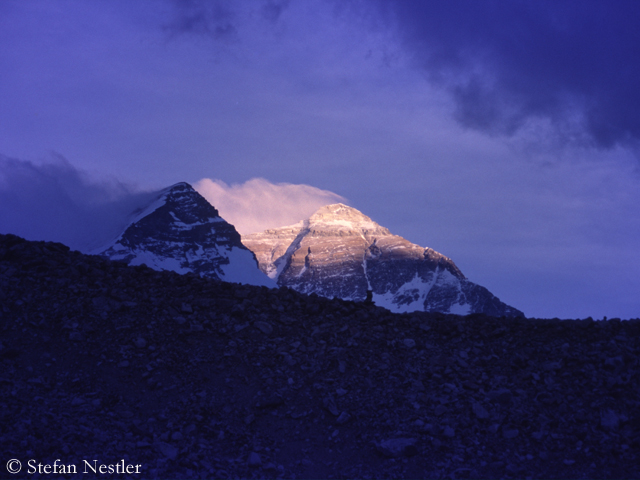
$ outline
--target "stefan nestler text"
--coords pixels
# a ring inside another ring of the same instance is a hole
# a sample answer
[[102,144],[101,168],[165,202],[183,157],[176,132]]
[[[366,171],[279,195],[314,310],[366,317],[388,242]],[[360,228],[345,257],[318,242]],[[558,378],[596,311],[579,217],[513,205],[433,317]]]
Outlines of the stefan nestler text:
[[76,474],[80,471],[82,473],[107,474],[136,474],[140,473],[141,464],[126,464],[124,458],[116,463],[108,464],[101,463],[97,460],[82,460],[82,465],[68,464],[61,463],[59,458],[52,464],[46,464],[40,463],[33,459],[30,459],[27,464],[29,474]]

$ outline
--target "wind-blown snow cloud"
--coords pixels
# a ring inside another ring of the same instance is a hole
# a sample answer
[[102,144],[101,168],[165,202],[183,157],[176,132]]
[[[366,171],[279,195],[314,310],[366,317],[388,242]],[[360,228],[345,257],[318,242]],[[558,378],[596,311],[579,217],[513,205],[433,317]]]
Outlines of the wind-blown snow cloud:
[[158,193],[140,192],[128,185],[115,181],[96,181],[73,166],[60,155],[55,155],[51,163],[39,164],[0,155],[0,233],[10,233],[32,240],[58,241],[86,253],[112,240],[123,231],[127,217],[136,207],[149,201]]
[[345,198],[332,192],[307,185],[297,185],[285,183],[274,184],[263,178],[253,178],[241,184],[229,185],[220,180],[202,179],[195,184],[194,188],[212,204],[220,213],[223,218],[235,226],[241,234],[246,234],[258,232],[268,229],[293,224],[308,217],[321,207],[328,204],[346,202]]

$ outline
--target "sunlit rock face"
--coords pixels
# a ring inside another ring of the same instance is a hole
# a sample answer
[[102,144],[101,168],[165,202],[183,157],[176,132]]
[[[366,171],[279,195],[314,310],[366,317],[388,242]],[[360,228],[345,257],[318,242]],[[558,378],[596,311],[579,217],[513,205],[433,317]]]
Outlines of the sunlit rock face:
[[423,248],[393,234],[357,210],[342,204],[335,204],[320,208],[313,216],[294,225],[243,236],[242,242],[256,254],[261,270],[281,286],[287,286],[301,292],[359,301],[365,300],[368,289],[372,290],[374,303],[395,312],[432,311],[461,314],[480,313],[501,316],[523,316],[522,312],[503,303],[486,289],[467,280],[452,260],[429,248]]
[[120,260],[132,265],[144,264],[157,270],[169,270],[181,273],[193,272],[202,276],[226,281],[259,285],[275,286],[275,284],[259,270],[254,254],[241,243],[240,235],[233,226],[220,217],[217,210],[211,205],[187,183],[178,183],[162,191],[155,200],[133,212],[129,223],[121,235],[110,245],[102,250],[101,254],[114,260]]

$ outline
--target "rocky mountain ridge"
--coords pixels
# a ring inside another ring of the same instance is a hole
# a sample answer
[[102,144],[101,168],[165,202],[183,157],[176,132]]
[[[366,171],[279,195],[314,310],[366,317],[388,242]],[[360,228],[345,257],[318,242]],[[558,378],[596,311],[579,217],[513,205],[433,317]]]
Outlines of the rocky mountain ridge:
[[235,282],[257,285],[276,286],[258,270],[258,265],[254,255],[242,244],[239,234],[233,226],[221,218],[217,210],[211,205],[187,183],[181,182],[161,191],[151,203],[142,207],[132,214],[128,225],[120,236],[108,247],[100,249],[98,253],[114,260],[120,260],[132,265],[144,264],[157,270],[169,270],[181,273],[193,272],[201,276]]
[[468,280],[451,259],[429,248],[423,248],[395,235],[354,208],[341,204],[323,206],[311,217],[294,225],[243,236],[241,241],[256,254],[261,270],[278,283],[304,293],[315,293],[330,298],[335,297],[359,301],[366,299],[368,289],[372,291],[374,303],[395,312],[434,311],[459,314],[480,313],[499,316],[523,316],[522,312],[505,304],[483,287]]
[[[395,314],[374,305],[302,294],[285,287],[274,289],[223,282],[189,273],[182,275],[80,254],[60,244],[27,241],[11,235],[0,235],[0,425],[0,448],[6,459],[17,459],[25,468],[10,478],[50,478],[47,474],[27,473],[29,458],[50,465],[56,460],[80,466],[82,459],[141,465],[140,473],[126,478],[636,478],[640,459],[640,321],[543,320],[472,315],[464,317],[424,312]],[[90,478],[80,473],[69,478]]]

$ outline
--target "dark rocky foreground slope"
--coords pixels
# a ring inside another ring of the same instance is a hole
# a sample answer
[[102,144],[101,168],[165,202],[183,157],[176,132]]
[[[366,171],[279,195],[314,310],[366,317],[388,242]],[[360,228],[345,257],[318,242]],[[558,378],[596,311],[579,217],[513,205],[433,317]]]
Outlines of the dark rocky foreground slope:
[[[68,475],[29,473],[29,463],[77,465],[77,477],[86,478],[82,460],[110,465],[141,465],[138,474],[108,476],[140,478],[640,478],[640,433],[639,384],[640,320],[600,322],[494,318],[480,315],[465,317],[429,313],[393,314],[376,306],[304,295],[285,288],[252,287],[135,267],[72,252],[60,244],[27,242],[13,235],[0,237],[0,468],[2,478],[62,478]],[[21,460],[22,472],[12,476],[6,470],[9,459]]]

